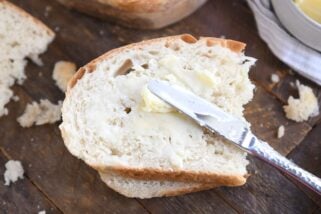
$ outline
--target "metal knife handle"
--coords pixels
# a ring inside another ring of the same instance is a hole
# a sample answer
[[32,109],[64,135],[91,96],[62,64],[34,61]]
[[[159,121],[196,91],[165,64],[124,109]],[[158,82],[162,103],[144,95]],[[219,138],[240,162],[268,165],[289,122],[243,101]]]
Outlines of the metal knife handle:
[[259,140],[254,136],[253,135],[254,140],[260,142],[253,143],[251,149],[250,147],[250,152],[257,157],[266,162],[270,164],[286,174],[290,176],[296,180],[312,190],[318,194],[321,195],[321,179],[306,171],[301,168],[280,154],[276,151],[270,146],[266,143]]

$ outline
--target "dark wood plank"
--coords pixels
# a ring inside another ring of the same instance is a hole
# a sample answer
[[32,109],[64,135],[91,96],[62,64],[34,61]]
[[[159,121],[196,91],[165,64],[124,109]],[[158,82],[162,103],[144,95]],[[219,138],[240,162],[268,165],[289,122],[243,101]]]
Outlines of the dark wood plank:
[[[321,178],[321,159],[320,155],[321,147],[321,124],[318,124],[307,136],[300,145],[289,154],[288,157],[300,166],[317,176]],[[311,198],[321,207],[321,197],[310,191],[304,187],[297,183],[298,186],[307,193],[308,193]]]
[[[16,182],[9,185],[11,186],[5,186],[3,179],[1,179],[0,186],[0,205],[1,209],[0,213],[13,213],[17,214],[32,213],[36,213],[44,209],[48,213],[61,213],[46,197],[46,196],[39,191],[28,179],[28,171],[25,171],[24,179],[20,179]],[[0,147],[0,175],[2,176],[5,171],[5,164],[8,160],[2,152]],[[25,162],[22,164],[25,170],[26,170]]]
[[145,200],[139,200],[151,213],[159,214],[157,213],[175,213],[179,214],[192,213],[223,213],[221,214],[230,213],[236,213],[238,212],[223,200],[213,191],[205,191],[203,192],[194,193],[181,196],[164,198],[158,199],[160,198],[156,198]]
[[321,212],[321,208],[317,208],[313,213],[314,214],[320,214]]

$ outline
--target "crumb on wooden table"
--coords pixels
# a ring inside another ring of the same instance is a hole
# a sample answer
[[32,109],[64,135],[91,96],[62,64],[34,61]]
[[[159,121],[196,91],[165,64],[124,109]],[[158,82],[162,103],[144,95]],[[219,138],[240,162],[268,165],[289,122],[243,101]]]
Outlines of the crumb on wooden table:
[[48,100],[46,99],[42,99],[39,103],[35,102],[31,102],[33,103],[27,105],[25,110],[23,114],[17,119],[18,123],[23,127],[31,127],[33,124],[38,125],[42,125],[48,123],[53,123],[60,120],[61,116],[61,109],[62,103],[60,100],[57,105],[56,105],[52,103]]
[[277,138],[282,138],[284,136],[285,132],[285,128],[282,124],[281,126],[279,126],[277,133]]
[[22,179],[23,179],[24,170],[20,161],[16,160],[9,160],[5,165],[6,171],[5,169],[4,176],[5,184],[6,186],[10,185],[11,181],[13,183],[17,181],[19,178]]
[[13,101],[18,102],[20,100],[19,96],[15,95],[12,97],[12,99]]
[[272,74],[271,77],[271,81],[274,83],[278,83],[280,80],[279,76],[276,74]]
[[299,98],[293,98],[291,95],[288,99],[288,105],[283,106],[283,108],[285,112],[287,118],[293,120],[297,122],[307,121],[309,117],[311,117],[315,116],[319,114],[319,110],[318,101],[311,88],[302,84],[301,85],[299,81],[296,81],[296,85],[298,89],[299,94]]
[[57,86],[64,92],[66,91],[68,82],[76,72],[76,67],[75,63],[67,61],[59,61],[55,63],[53,71],[52,77],[55,81]]

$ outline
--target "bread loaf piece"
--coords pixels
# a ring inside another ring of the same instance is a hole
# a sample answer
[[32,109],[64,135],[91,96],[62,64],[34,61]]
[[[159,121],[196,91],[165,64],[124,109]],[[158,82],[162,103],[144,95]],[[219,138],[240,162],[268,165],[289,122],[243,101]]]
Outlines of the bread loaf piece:
[[79,0],[58,0],[60,2],[68,7],[76,9],[87,14],[102,18],[108,20],[113,21],[128,27],[144,29],[154,29],[161,28],[176,22],[184,18],[192,13],[207,1],[205,0],[135,0],[131,1],[123,0],[85,0],[87,1]]
[[176,112],[167,112],[163,113],[146,111],[142,108],[143,102],[142,91],[150,79],[163,79],[175,84],[180,84],[197,94],[219,106],[226,111],[238,117],[242,117],[243,105],[252,99],[254,87],[248,78],[248,70],[255,60],[241,53],[245,45],[236,41],[212,38],[202,38],[198,40],[189,35],[180,35],[141,42],[113,50],[94,60],[78,71],[69,83],[62,110],[63,122],[60,127],[65,144],[70,152],[101,172],[116,172],[120,175],[141,179],[199,182],[209,183],[218,185],[236,186],[244,184],[247,176],[246,167],[248,163],[245,153],[221,137],[207,133],[187,117]]
[[38,55],[46,51],[48,44],[54,39],[54,33],[42,23],[21,9],[7,1],[0,0],[0,75],[0,117],[8,113],[8,110],[4,107],[10,100],[13,95],[12,91],[10,88],[16,81],[21,84],[26,77],[24,73],[24,69],[27,62],[26,57],[38,64],[41,62],[38,57]]
[[100,173],[102,181],[106,183],[110,188],[123,195],[127,197],[144,199],[148,198],[170,196],[175,196],[193,192],[214,188],[215,186],[214,184],[193,182],[168,181],[152,180],[140,180],[121,176],[111,172],[107,173]]

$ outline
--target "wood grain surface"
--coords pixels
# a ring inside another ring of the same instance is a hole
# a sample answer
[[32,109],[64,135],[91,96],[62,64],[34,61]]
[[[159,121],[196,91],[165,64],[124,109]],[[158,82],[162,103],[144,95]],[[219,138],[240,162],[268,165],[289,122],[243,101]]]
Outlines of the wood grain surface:
[[[313,88],[321,103],[321,89],[311,82],[291,72],[289,68],[278,60],[259,37],[251,11],[243,0],[221,0],[209,1],[199,10],[191,16],[176,24],[160,30],[148,31],[140,31],[119,26],[69,10],[52,0],[11,0],[41,20],[57,32],[56,38],[42,58],[45,64],[41,68],[29,62],[26,69],[27,79],[23,85],[17,85],[13,87],[15,94],[20,97],[20,101],[8,103],[9,115],[0,119],[0,174],[4,173],[4,164],[9,159],[21,160],[26,172],[25,178],[7,187],[3,185],[4,181],[0,181],[0,213],[36,213],[42,209],[49,213],[194,213],[321,213],[321,205],[320,198],[303,187],[293,182],[271,167],[255,159],[250,157],[251,164],[249,168],[251,175],[246,185],[236,188],[223,187],[211,190],[175,197],[140,200],[126,198],[113,191],[101,182],[96,172],[68,152],[63,144],[58,127],[59,123],[28,128],[21,128],[15,120],[22,113],[27,103],[44,97],[56,103],[64,98],[63,93],[55,86],[51,76],[54,63],[59,60],[69,60],[75,62],[79,67],[105,52],[119,46],[146,39],[183,33],[190,33],[196,36],[206,36],[223,37],[239,40],[247,43],[246,54],[258,58],[256,66],[251,70],[250,77],[257,87],[253,101],[246,106],[245,115],[252,125],[253,132],[262,139],[268,142],[278,151],[300,165],[318,176],[321,176],[321,120],[320,115],[306,122],[296,123],[285,118],[282,107],[286,102],[289,95],[297,96],[297,92],[290,83],[299,80]],[[277,128],[281,125],[285,125],[285,137],[276,139]],[[270,75],[276,72],[282,80],[278,83],[271,83]],[[48,6],[52,9],[46,14]]]

